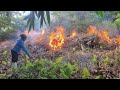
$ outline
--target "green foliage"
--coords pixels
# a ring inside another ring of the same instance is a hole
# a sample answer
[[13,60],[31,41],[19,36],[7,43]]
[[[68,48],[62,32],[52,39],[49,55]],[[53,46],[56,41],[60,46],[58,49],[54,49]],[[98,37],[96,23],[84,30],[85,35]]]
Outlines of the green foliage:
[[0,79],[6,79],[6,74],[0,74]]
[[96,11],[96,14],[103,18],[104,18],[104,11]]
[[100,49],[103,49],[103,46],[100,46]]
[[5,28],[5,27],[10,26],[11,23],[10,18],[11,17],[1,16],[0,17],[0,29]]
[[94,78],[96,79],[102,79],[101,76],[102,75],[99,75]]
[[5,65],[8,63],[6,61],[2,61],[2,64]]
[[85,67],[82,72],[82,79],[89,79],[91,75],[90,74],[89,70]]
[[93,59],[93,61],[96,65],[97,61],[97,55],[94,54]]
[[[43,59],[37,60],[33,63],[32,63],[28,61],[27,61],[26,65],[21,67],[14,73],[13,72],[13,76],[16,72],[17,76],[17,78],[24,79],[59,79],[57,78],[62,79],[62,78],[65,79],[71,78],[72,74],[73,75],[76,68],[76,65],[75,64],[73,65],[69,63],[65,62],[62,62],[62,61],[61,57],[60,57],[56,59],[56,62],[55,62],[49,60]],[[14,76],[10,77],[13,78],[13,77]]]
[[[34,31],[34,27],[35,15],[39,18],[38,19],[40,18],[40,29],[43,25],[43,23],[44,21],[46,25],[47,24],[46,21],[45,15],[45,11],[31,11],[30,14],[25,17],[24,20],[27,20],[27,27],[29,27],[29,32],[32,28]],[[50,24],[50,12],[48,11],[46,11],[46,15],[49,26]]]
[[118,13],[115,18],[118,18],[115,20],[115,24],[119,27],[120,27],[120,13]]
[[107,66],[108,64],[108,59],[109,59],[107,55],[106,54],[104,61],[104,65]]
[[90,11],[65,11],[67,12],[61,11],[53,11],[52,14],[54,17],[55,18],[54,21],[51,21],[51,25],[50,26],[51,28],[57,26],[61,25],[65,27],[68,31],[68,32],[72,30],[85,31],[86,29],[86,27],[87,29],[89,25],[94,24],[97,22],[101,22],[98,20],[99,16],[93,11],[88,12]]
[[24,22],[22,16],[18,14],[20,13],[17,11],[0,11],[0,42],[6,40],[7,39],[11,36],[15,36],[15,34],[14,34],[16,30],[21,29],[19,30],[24,29],[26,23]]
[[4,57],[5,56],[7,55],[7,51],[6,50],[2,53]]
[[[46,22],[46,17],[48,22],[49,26],[50,24],[50,12],[48,11],[46,11],[46,16],[45,18],[45,11],[31,11],[30,14],[25,17],[24,20],[27,20],[27,25],[29,28],[29,32],[32,28],[34,31],[34,27],[35,15],[39,18],[38,19],[40,18],[40,29],[43,25],[43,21],[46,25],[47,23]],[[65,19],[68,19],[68,16],[71,18],[69,18],[71,21],[71,23],[74,23],[74,26],[75,24],[74,19],[79,20],[78,18],[79,16],[76,17],[75,14],[79,15],[78,14],[80,13],[73,11],[71,14],[70,11],[65,11],[68,13],[70,14],[66,14],[65,12],[63,14],[67,17]],[[96,14],[101,17],[104,18],[104,11],[96,11]],[[62,20],[63,19],[64,20],[63,16],[61,16],[62,12],[56,11],[59,13],[53,13],[57,16],[55,17],[60,17],[60,15]],[[82,21],[85,23],[87,22]],[[74,16],[73,14],[74,12]]]
[[61,74],[61,76],[64,78],[69,79],[74,72],[75,66],[76,65],[72,65],[69,63],[66,65],[61,69],[60,68]]
[[118,55],[117,57],[116,55],[116,60],[118,65],[120,65],[120,55]]

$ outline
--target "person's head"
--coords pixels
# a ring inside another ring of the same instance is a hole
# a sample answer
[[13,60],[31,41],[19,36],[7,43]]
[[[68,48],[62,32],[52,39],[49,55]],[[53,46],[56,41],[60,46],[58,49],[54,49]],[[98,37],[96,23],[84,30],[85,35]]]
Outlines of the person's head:
[[20,36],[23,41],[25,41],[27,38],[28,37],[24,34],[21,34]]

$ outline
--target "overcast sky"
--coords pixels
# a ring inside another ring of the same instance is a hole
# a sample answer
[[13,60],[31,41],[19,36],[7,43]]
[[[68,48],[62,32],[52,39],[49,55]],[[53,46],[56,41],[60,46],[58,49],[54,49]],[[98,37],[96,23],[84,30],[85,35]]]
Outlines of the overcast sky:
[[31,12],[29,11],[24,11],[26,12],[22,11],[18,11],[23,15],[24,15],[24,16],[29,14]]

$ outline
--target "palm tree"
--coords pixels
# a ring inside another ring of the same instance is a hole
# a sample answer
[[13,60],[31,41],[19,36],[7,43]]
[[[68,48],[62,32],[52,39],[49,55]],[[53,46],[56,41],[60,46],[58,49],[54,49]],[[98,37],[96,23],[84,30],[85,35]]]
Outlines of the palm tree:
[[[35,14],[38,18],[39,20],[40,18],[40,29],[43,25],[43,23],[44,21],[46,25],[48,23],[50,26],[50,12],[48,11],[30,11],[30,14],[25,17],[24,20],[27,20],[27,27],[29,27],[29,32],[32,28],[34,31],[34,26]],[[96,14],[102,17],[103,19],[104,15],[104,11],[96,11]],[[46,14],[46,19],[45,17]],[[46,21],[47,18],[47,23]]]

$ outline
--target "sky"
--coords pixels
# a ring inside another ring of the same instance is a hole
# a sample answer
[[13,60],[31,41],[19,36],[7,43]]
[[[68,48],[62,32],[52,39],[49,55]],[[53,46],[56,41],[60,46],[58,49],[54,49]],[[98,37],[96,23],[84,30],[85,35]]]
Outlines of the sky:
[[22,11],[19,11],[21,14],[25,16],[29,14],[31,12],[29,11],[24,11],[26,12]]

